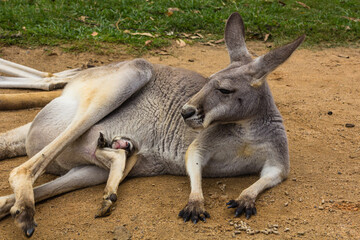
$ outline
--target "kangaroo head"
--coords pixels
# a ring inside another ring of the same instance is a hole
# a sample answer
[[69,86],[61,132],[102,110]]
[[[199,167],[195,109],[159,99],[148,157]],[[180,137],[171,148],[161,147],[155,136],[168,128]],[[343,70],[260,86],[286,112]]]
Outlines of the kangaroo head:
[[303,41],[305,37],[305,35],[286,45],[276,49],[268,53],[253,60],[246,47],[245,42],[245,30],[242,18],[238,13],[233,13],[227,21],[225,31],[225,41],[230,57],[231,64],[226,68],[210,76],[207,84],[184,105],[181,113],[187,125],[193,128],[207,128],[211,123],[222,122],[231,122],[245,120],[251,118],[267,107],[266,101],[272,101],[270,92],[266,83],[266,76],[286,60]]

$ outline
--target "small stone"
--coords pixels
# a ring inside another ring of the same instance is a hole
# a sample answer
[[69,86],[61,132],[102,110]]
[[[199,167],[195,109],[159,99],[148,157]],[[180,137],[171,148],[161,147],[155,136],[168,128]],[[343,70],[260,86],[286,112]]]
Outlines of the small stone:
[[287,207],[289,203],[287,202],[285,202],[284,206]]
[[299,202],[302,202],[304,200],[301,198],[299,198]]
[[236,231],[235,229],[234,234],[238,235],[236,234],[241,234],[241,231],[237,230]]
[[272,225],[273,228],[278,228],[280,226],[277,224]]
[[291,230],[289,228],[285,228],[284,231],[285,232],[287,232]]
[[296,178],[292,178],[292,181],[297,181],[297,179]]
[[301,231],[296,233],[300,236],[306,235],[305,234],[305,232]]
[[233,226],[235,224],[233,223],[235,222],[231,221],[229,222],[230,226]]
[[322,198],[321,204],[325,204],[325,200],[323,199]]
[[279,233],[280,232],[276,231],[271,232],[276,235],[279,235]]
[[318,209],[320,210],[324,210],[324,207],[323,206],[319,206]]
[[343,173],[339,171],[338,170],[338,174],[341,175]]
[[332,111],[327,111],[329,112],[326,114],[331,115],[334,113]]
[[288,195],[290,194],[286,191],[284,192],[287,197]]
[[194,62],[196,60],[192,59],[188,59],[189,62]]
[[345,126],[345,127],[350,128],[356,127],[355,126],[355,125],[350,123],[346,123]]

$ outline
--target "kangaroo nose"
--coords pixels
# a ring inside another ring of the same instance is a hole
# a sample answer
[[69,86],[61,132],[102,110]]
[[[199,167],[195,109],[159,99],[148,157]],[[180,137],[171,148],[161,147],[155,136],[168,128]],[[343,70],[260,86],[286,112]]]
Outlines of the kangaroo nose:
[[192,107],[185,107],[184,109],[183,107],[181,114],[184,119],[186,119],[192,116],[196,113],[196,109],[195,109]]

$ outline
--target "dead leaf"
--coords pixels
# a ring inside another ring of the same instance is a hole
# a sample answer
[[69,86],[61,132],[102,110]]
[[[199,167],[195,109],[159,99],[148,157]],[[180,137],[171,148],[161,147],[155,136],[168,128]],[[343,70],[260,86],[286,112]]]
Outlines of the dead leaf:
[[209,41],[210,42],[203,43],[203,45],[210,46],[216,46],[216,45],[212,43]]
[[176,39],[176,43],[177,43],[179,47],[185,47],[186,45],[186,44],[182,39],[178,39],[177,41]]
[[360,22],[360,19],[358,19],[351,17],[343,16],[341,17],[355,22]]
[[201,37],[197,36],[194,35],[189,37],[192,39],[199,39]]
[[169,55],[171,54],[166,51],[168,50],[161,50],[160,52],[156,52],[157,54],[162,55]]
[[123,33],[124,33],[136,36],[136,35],[145,36],[153,38],[156,37],[150,33],[133,33],[128,30],[124,30]]
[[345,30],[351,30],[351,29],[348,25],[347,27],[346,25]]
[[172,16],[173,14],[174,13],[169,11],[166,13],[168,17]]
[[191,35],[192,34],[182,33],[183,36],[187,38],[189,38]]
[[90,35],[95,36],[99,35],[98,34],[97,32],[94,32]]
[[171,12],[176,12],[181,10],[178,8],[168,8],[168,11]]
[[198,10],[193,10],[194,13],[199,14],[201,12]]
[[223,38],[221,39],[220,39],[214,42],[215,44],[219,44],[224,42],[224,38]]
[[146,41],[145,42],[145,46],[146,46],[150,45],[153,41],[152,40],[148,40]]
[[265,34],[264,41],[265,43],[267,41],[270,35],[271,34]]
[[304,3],[300,2],[301,1],[296,1],[296,3],[297,3],[304,7],[305,8],[310,9],[310,7]]
[[204,38],[202,34],[198,33],[195,34],[201,38]]
[[88,17],[86,16],[81,16],[77,19],[80,20],[78,21],[85,22]]

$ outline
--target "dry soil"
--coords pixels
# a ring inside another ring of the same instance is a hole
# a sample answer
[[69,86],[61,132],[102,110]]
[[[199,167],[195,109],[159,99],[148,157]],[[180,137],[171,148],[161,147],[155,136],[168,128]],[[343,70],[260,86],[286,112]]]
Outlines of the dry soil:
[[[261,194],[257,201],[258,214],[250,219],[233,217],[234,211],[226,209],[225,204],[229,199],[236,198],[242,190],[256,181],[258,176],[241,176],[234,178],[203,179],[203,187],[207,209],[211,216],[206,223],[185,223],[176,215],[185,206],[190,190],[188,176],[164,176],[127,179],[119,188],[119,197],[117,207],[109,217],[94,220],[94,215],[100,203],[104,185],[84,189],[65,194],[45,201],[36,206],[36,220],[39,224],[32,239],[115,239],[119,238],[146,239],[296,239],[360,239],[360,167],[360,50],[351,48],[335,48],[333,49],[311,50],[303,49],[296,51],[288,61],[267,77],[275,99],[284,119],[288,135],[291,160],[291,172],[288,179],[281,184]],[[88,64],[99,65],[131,58],[115,48],[114,53],[105,55],[65,53],[58,49],[23,49],[15,47],[5,47],[0,49],[0,57],[45,71],[55,72]],[[174,47],[161,51],[154,52],[143,57],[154,63],[158,63],[195,70],[207,76],[225,67],[229,60],[224,46],[209,46],[195,45],[181,48]],[[27,110],[0,111],[0,133],[32,121],[40,109],[25,109]],[[7,180],[10,170],[27,160],[26,156],[0,161],[0,195],[10,194],[11,190]],[[0,239],[24,239],[21,231],[15,226],[10,216],[0,221]],[[268,51],[264,45],[259,43],[250,43],[249,48],[253,53],[259,55]],[[56,177],[46,174],[38,180],[37,184],[46,182]],[[34,92],[29,90],[0,90],[0,94],[23,92]],[[355,124],[352,128],[345,127],[346,123]]]

